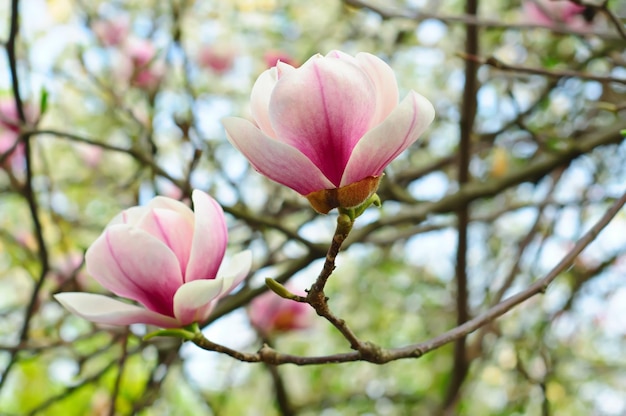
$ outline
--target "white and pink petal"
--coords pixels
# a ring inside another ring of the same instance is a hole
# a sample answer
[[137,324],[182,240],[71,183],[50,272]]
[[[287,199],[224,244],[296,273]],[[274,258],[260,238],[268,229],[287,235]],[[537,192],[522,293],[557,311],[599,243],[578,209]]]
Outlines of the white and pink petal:
[[301,194],[306,195],[317,190],[334,188],[335,186],[320,170],[313,162],[297,149],[289,145],[270,138],[264,134],[250,122],[244,119],[231,117],[221,120],[229,140],[250,162],[255,169],[267,177],[292,189]]
[[109,222],[107,226],[119,224],[135,225],[138,222],[146,215],[149,210],[148,208],[139,206],[135,206],[127,209],[118,214]]
[[346,168],[340,186],[345,186],[371,176],[379,176],[387,165],[403,151],[416,141],[432,122],[435,113],[432,104],[423,96],[415,92],[411,91],[395,110],[378,126],[367,133],[355,147]]
[[194,224],[189,222],[185,217],[178,212],[167,208],[151,208],[141,219],[135,226],[138,228],[145,231],[165,244],[177,257],[181,273],[181,275],[184,275],[190,256],[194,232]]
[[308,61],[301,67],[282,77],[276,84],[270,100],[270,117],[277,139],[286,143],[297,149],[309,158],[333,184],[338,185],[343,171],[353,147],[367,130],[376,109],[376,90],[371,80],[359,66],[346,60],[322,58]]
[[228,240],[228,235],[223,210],[219,204],[207,194],[199,190],[194,190],[192,194],[192,199],[194,207],[195,219],[191,252],[184,276],[184,282],[188,282],[200,279],[214,279],[216,276],[223,259]]
[[274,138],[276,134],[273,129],[269,115],[269,104],[271,95],[274,87],[277,81],[277,69],[274,67],[265,71],[258,77],[252,89],[250,99],[250,109],[252,117],[259,128],[267,135]]
[[143,308],[101,295],[96,294],[73,292],[54,294],[54,298],[64,307],[76,315],[93,322],[112,325],[127,325],[139,323],[148,324],[166,328],[175,328],[181,326],[176,319]]
[[192,225],[194,220],[194,215],[192,210],[184,203],[175,199],[170,198],[161,196],[155,196],[146,206],[146,208],[157,208],[166,209],[174,211],[178,213],[183,217]]
[[174,314],[179,322],[183,325],[188,325],[197,322],[202,322],[207,318],[214,306],[214,302],[223,290],[223,281],[220,279],[212,280],[197,280],[184,284],[179,288],[174,297]]
[[128,298],[138,301],[151,310],[166,315],[173,315],[173,296],[177,289],[183,282],[177,258],[174,254],[166,245],[143,230],[123,224],[109,226],[105,231],[88,249],[85,256],[87,272],[105,287],[119,296]]
[[223,279],[223,290],[220,297],[223,297],[227,295],[239,285],[248,275],[250,271],[252,263],[252,254],[250,250],[245,250],[233,256],[222,264],[218,273],[218,279]]
[[399,93],[396,78],[392,68],[382,60],[374,55],[367,53],[359,53],[355,56],[360,66],[367,74],[374,83],[376,90],[376,96],[375,100],[376,106],[376,111],[374,116],[371,121],[370,127],[374,127],[384,120],[398,105]]

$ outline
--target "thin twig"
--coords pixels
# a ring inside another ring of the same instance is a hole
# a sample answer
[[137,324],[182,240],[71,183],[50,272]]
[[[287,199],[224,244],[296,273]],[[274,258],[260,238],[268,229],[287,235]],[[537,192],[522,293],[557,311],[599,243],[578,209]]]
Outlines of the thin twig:
[[275,365],[289,364],[304,365],[313,365],[362,361],[380,364],[401,359],[412,358],[418,358],[449,343],[466,336],[510,311],[515,307],[536,295],[544,292],[550,284],[562,273],[567,270],[577,257],[598,235],[610,222],[626,203],[626,191],[605,213],[594,225],[590,230],[581,237],[570,251],[563,257],[561,261],[542,278],[538,280],[521,292],[508,298],[494,306],[482,314],[444,333],[424,342],[397,348],[384,349],[371,343],[364,343],[363,350],[323,356],[299,356],[280,353],[265,344],[257,353],[241,352],[210,341],[198,332],[192,342],[202,349],[223,353],[243,362],[263,362]]
[[475,54],[465,53],[460,55],[466,60],[489,66],[502,71],[511,71],[516,73],[536,75],[541,75],[553,78],[576,78],[604,83],[613,83],[626,84],[626,78],[618,78],[610,76],[602,76],[578,71],[568,70],[550,70],[543,68],[527,67],[519,65],[511,65],[505,63],[493,56],[486,58],[481,58]]
[[[25,343],[28,338],[30,324],[38,302],[40,292],[49,269],[49,259],[42,225],[40,219],[39,207],[33,188],[32,153],[30,137],[20,132],[20,140],[24,142],[25,165],[25,182],[21,192],[27,203],[33,226],[33,230],[37,241],[39,262],[41,266],[38,278],[33,288],[30,299],[24,314],[24,321],[19,336],[19,344]],[[12,80],[12,90],[21,126],[27,122],[20,94],[16,55],[15,51],[17,39],[19,32],[19,0],[11,0],[11,13],[9,37],[6,47]],[[8,362],[0,379],[0,391],[4,385],[13,366],[16,362],[18,351],[11,353]]]

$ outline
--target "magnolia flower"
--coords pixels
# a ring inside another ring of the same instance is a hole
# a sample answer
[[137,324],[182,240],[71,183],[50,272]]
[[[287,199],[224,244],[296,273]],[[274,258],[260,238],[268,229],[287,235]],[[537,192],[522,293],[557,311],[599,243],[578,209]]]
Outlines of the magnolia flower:
[[122,44],[128,36],[129,32],[129,20],[127,16],[122,16],[114,19],[105,19],[97,20],[92,23],[92,30],[100,42],[105,46],[117,46]]
[[360,205],[375,192],[384,168],[405,149],[418,139],[434,118],[434,106],[425,98],[412,90],[399,105],[397,83],[392,69],[380,59],[368,53],[359,53],[354,57],[338,51],[334,51],[325,56],[315,55],[297,69],[283,62],[259,75],[251,93],[251,113],[255,123],[244,119],[229,117],[222,121],[232,145],[242,152],[256,170],[273,180],[289,187],[307,197],[314,209],[325,214],[335,207],[348,208]]
[[198,62],[201,66],[209,69],[220,75],[229,71],[233,66],[235,59],[236,51],[232,45],[221,44],[221,45],[204,46],[198,53]]
[[271,291],[269,291],[253,299],[248,310],[251,324],[266,336],[273,333],[304,329],[308,328],[311,324],[311,312],[314,310],[307,304],[283,298]]
[[523,4],[523,11],[525,16],[525,20],[530,23],[542,25],[548,27],[554,27],[560,25],[565,25],[571,29],[580,30],[589,28],[593,15],[588,13],[593,10],[567,0],[525,0]]
[[127,80],[132,85],[147,90],[154,90],[160,83],[165,71],[163,63],[157,59],[157,50],[153,43],[148,40],[132,38],[128,40],[120,52],[124,54],[121,58],[121,62],[117,71],[119,77]]
[[99,323],[119,325],[142,323],[168,328],[180,327],[206,320],[216,303],[238,285],[248,273],[251,265],[251,255],[248,250],[235,255],[226,268],[222,263],[227,243],[227,232],[223,211],[216,201],[203,192],[195,190],[192,195],[195,213],[181,202],[163,197],[156,197],[145,206],[131,208],[124,211],[112,220],[101,235],[86,251],[86,270],[103,286],[118,296],[138,301],[142,306],[126,303],[103,295],[84,293],[56,293],[55,298],[70,311],[88,320]]

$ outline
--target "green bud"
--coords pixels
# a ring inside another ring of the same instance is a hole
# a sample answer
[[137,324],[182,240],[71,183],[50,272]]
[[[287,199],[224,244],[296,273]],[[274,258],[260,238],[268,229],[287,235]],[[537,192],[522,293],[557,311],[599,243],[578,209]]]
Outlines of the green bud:
[[286,299],[294,300],[298,298],[298,296],[292,293],[281,284],[275,280],[271,278],[266,278],[265,281],[267,287],[279,296]]

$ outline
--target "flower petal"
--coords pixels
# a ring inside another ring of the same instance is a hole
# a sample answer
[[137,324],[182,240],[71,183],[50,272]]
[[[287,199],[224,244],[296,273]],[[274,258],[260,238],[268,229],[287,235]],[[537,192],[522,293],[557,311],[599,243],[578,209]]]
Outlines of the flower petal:
[[222,120],[229,140],[250,162],[255,169],[269,178],[293,189],[303,195],[322,189],[327,189],[336,187],[325,177],[318,167],[296,148],[268,137],[247,120],[233,117],[229,117]]
[[347,60],[322,57],[308,61],[301,67],[282,76],[274,87],[269,106],[270,117],[277,139],[293,146],[309,158],[335,186],[339,186],[342,174],[353,148],[362,136],[366,133],[376,109],[376,90],[368,75],[357,65]]
[[150,201],[146,206],[137,206],[126,209],[112,219],[108,225],[121,224],[125,224],[134,225],[138,223],[154,208],[162,208],[171,210],[177,212],[187,220],[191,224],[193,224],[194,219],[192,210],[182,202],[167,197],[157,196]]
[[384,120],[398,105],[399,95],[397,83],[395,75],[391,67],[382,60],[374,55],[367,53],[357,53],[356,59],[361,67],[367,74],[373,82],[376,88],[376,111],[374,116],[371,121],[370,127],[374,127]]
[[224,281],[224,287],[220,298],[226,296],[242,282],[246,277],[249,274],[252,263],[252,254],[250,250],[245,250],[235,255],[222,265],[218,273],[218,277]]
[[192,200],[194,205],[195,219],[191,252],[184,276],[184,281],[188,282],[199,279],[215,279],[224,255],[228,239],[227,229],[222,208],[216,201],[207,194],[199,190],[194,190],[192,194]]
[[223,290],[224,281],[220,279],[212,280],[197,280],[186,283],[180,287],[174,296],[174,313],[178,321],[183,325],[188,325],[195,322],[202,322],[207,318],[214,306],[214,301]]
[[72,313],[90,321],[98,323],[114,325],[127,325],[135,323],[143,323],[168,328],[180,327],[180,325],[175,319],[137,306],[119,301],[102,295],[86,293],[72,292],[55,294],[54,297],[58,302]]
[[127,209],[118,214],[108,223],[107,227],[111,225],[122,224],[134,225],[140,221],[147,213],[149,209],[145,207],[141,206],[136,206]]
[[412,90],[408,95],[383,123],[367,133],[355,147],[351,157],[347,165],[341,183],[341,187],[356,182],[369,176],[379,176],[390,162],[409,146],[417,140],[430,124],[434,118],[434,109],[432,105],[426,98]]
[[270,137],[276,138],[276,134],[271,124],[269,113],[269,107],[271,95],[277,81],[281,77],[296,69],[289,64],[282,62],[278,62],[276,66],[263,72],[259,77],[252,88],[250,102],[252,116],[260,130]]
[[161,196],[157,196],[151,200],[146,206],[146,207],[151,209],[158,208],[166,209],[174,211],[185,218],[192,225],[194,221],[194,213],[187,205],[180,201],[170,198]]
[[272,91],[277,81],[277,69],[274,67],[263,72],[256,81],[252,89],[250,97],[250,108],[251,114],[259,128],[266,134],[271,137],[275,137],[275,133],[271,125],[271,122],[269,116],[269,104]]
[[141,303],[151,310],[169,316],[173,316],[173,296],[177,289],[183,283],[179,265],[176,257],[172,251],[160,241],[144,231],[124,224],[109,226],[103,233],[89,248],[86,253],[86,267],[88,272],[105,287],[117,295],[135,300]]
[[183,277],[189,261],[193,238],[194,230],[194,224],[188,220],[178,212],[170,209],[160,208],[148,209],[148,211],[136,225],[139,228],[145,231],[165,244],[177,257],[181,273]]

